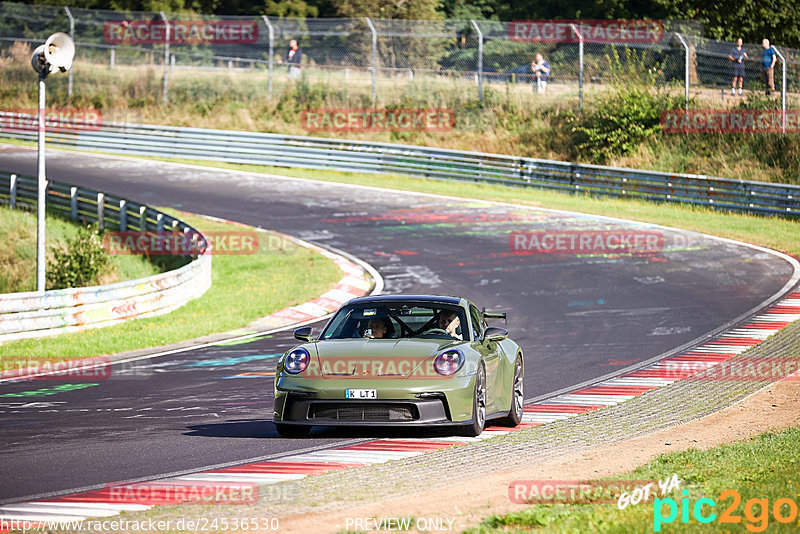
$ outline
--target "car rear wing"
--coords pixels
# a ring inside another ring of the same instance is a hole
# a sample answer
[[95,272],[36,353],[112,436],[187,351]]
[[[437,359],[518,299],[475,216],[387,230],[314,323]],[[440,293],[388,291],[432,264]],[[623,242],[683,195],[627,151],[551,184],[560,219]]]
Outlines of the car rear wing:
[[507,312],[487,312],[484,307],[482,311],[483,318],[488,319],[503,319],[506,325],[507,323]]

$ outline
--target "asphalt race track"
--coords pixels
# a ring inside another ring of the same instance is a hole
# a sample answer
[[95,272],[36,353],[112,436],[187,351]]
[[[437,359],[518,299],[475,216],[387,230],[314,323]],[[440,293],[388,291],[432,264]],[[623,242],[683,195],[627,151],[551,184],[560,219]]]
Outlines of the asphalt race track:
[[[508,311],[511,336],[524,348],[526,361],[526,398],[539,397],[622,369],[673,350],[726,324],[777,293],[793,274],[787,261],[756,249],[686,233],[584,216],[307,181],[205,170],[160,163],[48,151],[48,178],[115,193],[138,201],[221,217],[284,232],[319,244],[344,250],[372,264],[385,279],[385,293],[428,293],[461,295],[488,309]],[[18,501],[32,496],[167,474],[231,462],[246,462],[312,447],[331,447],[352,439],[409,433],[316,430],[307,440],[279,439],[270,422],[272,377],[246,374],[273,371],[276,357],[295,343],[288,331],[243,344],[214,346],[140,361],[113,369],[111,379],[76,383],[52,380],[0,383],[0,480],[0,502]],[[655,235],[663,245],[655,252],[640,254],[515,253],[512,232],[534,232],[538,236],[600,231]],[[0,145],[0,169],[35,176],[36,151]]]

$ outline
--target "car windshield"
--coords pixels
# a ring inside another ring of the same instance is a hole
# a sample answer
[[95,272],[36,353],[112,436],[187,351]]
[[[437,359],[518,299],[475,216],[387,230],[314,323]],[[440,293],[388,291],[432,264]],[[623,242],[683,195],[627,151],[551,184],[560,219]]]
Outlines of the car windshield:
[[385,339],[416,338],[463,339],[463,333],[467,331],[462,325],[466,325],[464,311],[460,306],[429,302],[368,302],[345,306],[338,311],[322,333],[321,339],[350,339],[354,338]]

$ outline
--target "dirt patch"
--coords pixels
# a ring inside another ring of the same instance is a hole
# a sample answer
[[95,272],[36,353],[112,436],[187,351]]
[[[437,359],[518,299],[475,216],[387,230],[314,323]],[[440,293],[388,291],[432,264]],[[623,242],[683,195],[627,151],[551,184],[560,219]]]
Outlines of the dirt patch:
[[[746,438],[772,430],[781,430],[800,425],[800,375],[793,375],[790,379],[777,382],[717,413],[645,436],[594,449],[546,463],[518,466],[513,469],[483,476],[478,480],[454,485],[445,489],[420,493],[330,512],[310,513],[280,518],[281,533],[334,532],[342,530],[377,530],[374,520],[411,517],[411,527],[429,531],[444,530],[458,531],[476,524],[491,513],[508,513],[525,508],[508,500],[508,484],[519,479],[580,480],[609,476],[631,470],[661,454],[692,449],[705,449]],[[385,522],[382,530],[387,531]]]

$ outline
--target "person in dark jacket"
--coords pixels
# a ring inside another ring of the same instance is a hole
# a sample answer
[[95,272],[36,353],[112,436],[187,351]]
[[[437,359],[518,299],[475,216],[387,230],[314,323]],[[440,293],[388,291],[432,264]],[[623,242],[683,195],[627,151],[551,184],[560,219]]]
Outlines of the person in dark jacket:
[[299,79],[301,72],[302,51],[299,47],[296,39],[291,39],[289,43],[290,47],[284,59],[279,59],[279,64],[283,64],[285,62],[288,66],[288,77],[290,80],[295,79]]

